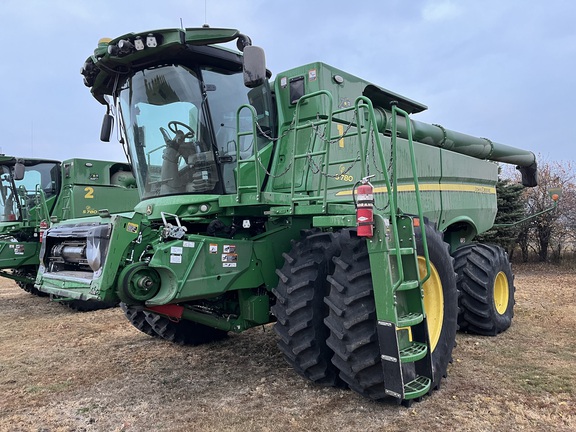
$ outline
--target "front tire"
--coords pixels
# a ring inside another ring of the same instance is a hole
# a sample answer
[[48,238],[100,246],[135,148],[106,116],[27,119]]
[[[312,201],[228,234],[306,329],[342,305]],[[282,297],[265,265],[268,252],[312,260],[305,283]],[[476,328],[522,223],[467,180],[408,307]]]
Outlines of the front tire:
[[332,273],[334,266],[332,258],[340,253],[340,247],[337,240],[337,233],[306,231],[304,239],[293,244],[292,249],[284,255],[285,262],[282,268],[277,271],[279,282],[273,292],[277,300],[271,311],[277,319],[274,329],[279,338],[278,346],[287,361],[298,374],[316,383],[329,386],[342,385],[338,375],[338,369],[332,364],[331,359],[334,353],[325,343],[330,333],[323,320],[328,314],[328,308],[324,301],[330,287],[326,277]]
[[142,307],[128,305],[124,302],[120,303],[120,307],[128,320],[135,328],[144,333],[150,336],[159,337],[159,336],[148,322],[146,318],[150,313],[143,310]]
[[[328,343],[335,353],[332,361],[340,371],[340,376],[353,390],[366,397],[377,400],[385,397],[384,377],[376,328],[377,323],[369,256],[365,239],[358,237],[350,231],[344,231],[341,242],[343,246],[341,256],[335,259],[336,267],[333,275],[330,279],[332,286],[326,301],[331,310],[325,321],[331,332]],[[446,376],[454,345],[457,327],[458,299],[455,276],[447,244],[443,242],[442,235],[430,226],[427,230],[428,247],[432,270],[432,276],[424,285],[424,302],[426,313],[429,318],[428,325],[430,336],[434,376],[433,389],[439,387],[441,379]],[[417,231],[418,252],[422,254],[420,237]],[[349,238],[348,244],[344,239],[345,232]],[[419,258],[419,264],[424,259]]]
[[164,316],[151,312],[146,314],[146,320],[156,334],[160,337],[171,342],[181,345],[200,345],[221,340],[227,337],[228,333],[223,330],[214,328],[195,322],[186,320],[174,321]]
[[514,278],[506,252],[500,246],[483,244],[471,244],[458,249],[454,254],[456,271],[458,275],[458,286],[461,292],[459,321],[460,329],[466,332],[482,335],[494,336],[506,330],[511,326],[513,315],[515,289],[514,284]]
[[118,306],[118,303],[114,302],[108,302],[93,300],[72,300],[68,301],[60,302],[68,308],[77,312],[89,312],[99,310],[112,308]]
[[12,270],[13,274],[19,276],[28,278],[33,281],[31,282],[16,281],[17,285],[25,291],[33,295],[41,297],[46,297],[49,295],[41,291],[34,287],[34,280],[36,279],[38,267],[36,266],[25,266],[18,269]]

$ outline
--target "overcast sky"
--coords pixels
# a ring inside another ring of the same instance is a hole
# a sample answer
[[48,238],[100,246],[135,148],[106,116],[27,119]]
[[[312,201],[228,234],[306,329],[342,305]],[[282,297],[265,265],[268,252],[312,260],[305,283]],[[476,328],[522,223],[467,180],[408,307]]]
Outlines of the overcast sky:
[[198,27],[206,22],[212,27],[237,28],[266,50],[267,67],[275,74],[290,68],[314,61],[322,61],[427,105],[430,109],[412,118],[532,151],[549,161],[576,161],[576,0],[376,0],[372,1],[314,0],[166,0],[160,1],[0,0],[0,111],[1,152],[9,155],[63,159],[74,157],[126,160],[116,138],[109,143],[99,142],[100,122],[105,111],[83,84],[80,68],[102,37],[114,38],[126,33],[173,27]]

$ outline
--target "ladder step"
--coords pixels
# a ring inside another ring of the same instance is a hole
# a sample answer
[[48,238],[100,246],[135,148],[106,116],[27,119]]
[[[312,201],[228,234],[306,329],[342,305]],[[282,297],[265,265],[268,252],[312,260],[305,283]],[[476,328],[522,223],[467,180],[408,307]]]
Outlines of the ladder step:
[[408,363],[415,362],[425,357],[428,351],[427,345],[424,343],[412,341],[408,346],[400,350],[400,358],[402,363]]
[[420,323],[423,321],[424,317],[423,313],[414,312],[409,312],[404,315],[398,316],[397,327],[401,328],[406,327],[410,327]]
[[418,376],[414,381],[409,382],[404,385],[404,399],[412,399],[417,398],[423,396],[429,392],[431,387],[431,379],[427,377],[422,376]]
[[256,185],[240,185],[242,186],[237,186],[238,191],[239,190],[243,190],[247,189],[254,190],[258,188],[258,186]]
[[391,248],[389,252],[390,254],[395,255],[399,254],[402,255],[413,255],[414,253],[414,248],[410,247],[402,247],[398,249],[394,248]]
[[418,280],[408,280],[410,281],[405,281],[400,284],[396,290],[397,291],[402,291],[414,289],[419,287],[420,284]]

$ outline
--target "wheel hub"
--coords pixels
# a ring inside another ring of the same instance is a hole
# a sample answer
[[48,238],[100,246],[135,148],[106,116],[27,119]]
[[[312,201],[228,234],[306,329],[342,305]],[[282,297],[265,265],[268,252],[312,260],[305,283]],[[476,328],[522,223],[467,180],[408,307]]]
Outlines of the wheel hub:
[[505,314],[506,310],[508,309],[509,299],[509,286],[507,278],[505,272],[499,272],[496,276],[494,284],[494,301],[497,312],[501,315]]
[[[426,315],[430,342],[431,351],[434,352],[436,346],[440,338],[444,319],[444,302],[442,284],[440,277],[436,268],[430,263],[431,271],[430,278],[423,284],[424,298],[424,307]],[[426,275],[426,261],[424,257],[418,256],[418,262],[420,275]]]

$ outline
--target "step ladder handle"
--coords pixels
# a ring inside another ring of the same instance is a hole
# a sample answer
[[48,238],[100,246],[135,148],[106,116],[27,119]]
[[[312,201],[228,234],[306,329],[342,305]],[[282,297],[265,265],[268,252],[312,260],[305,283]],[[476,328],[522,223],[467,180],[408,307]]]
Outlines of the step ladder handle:
[[[294,128],[292,148],[293,149],[292,158],[292,170],[291,197],[295,196],[296,159],[304,156],[296,153],[298,140],[297,139],[298,134],[301,130],[312,129],[320,124],[325,125],[328,135],[328,144],[323,144],[322,161],[319,165],[321,170],[329,163],[330,155],[330,131],[333,121],[333,97],[332,93],[326,90],[321,90],[308,94],[306,94],[299,98],[296,104],[294,115]],[[308,100],[315,98],[326,98],[327,102],[326,111],[323,118],[317,118],[317,123],[309,121],[304,124],[300,124],[300,120],[302,107]],[[321,175],[315,195],[322,195],[322,207],[324,213],[327,207],[327,202],[328,180]],[[316,142],[317,134],[312,131],[314,141],[309,147],[314,148]],[[294,214],[294,201],[292,201],[292,214]]]
[[[260,170],[258,165],[259,157],[259,152],[257,140],[257,114],[255,109],[252,105],[244,104],[238,108],[236,115],[236,161],[237,190],[236,201],[240,203],[241,197],[240,191],[241,187],[241,165],[252,163],[252,160],[242,160],[240,146],[242,137],[252,136],[252,147],[253,149],[255,178],[256,200],[260,201],[261,188],[262,184],[260,180]],[[240,126],[241,112],[246,109],[250,111],[252,128],[252,131],[241,131]]]
[[[410,158],[412,172],[415,189],[415,194],[417,210],[417,215],[419,219],[419,224],[421,232],[421,237],[422,245],[426,266],[426,273],[424,277],[420,277],[420,283],[422,284],[428,280],[431,274],[431,270],[425,230],[425,222],[424,218],[419,185],[417,167],[412,132],[411,122],[408,113],[400,108],[394,103],[392,106],[392,132],[393,150],[395,155],[397,136],[397,118],[399,114],[403,116],[405,121]],[[393,158],[393,184],[397,184],[396,158]],[[397,202],[397,188],[394,188],[394,201]]]

